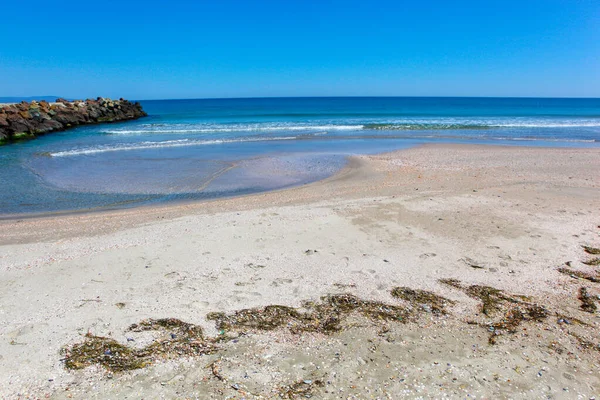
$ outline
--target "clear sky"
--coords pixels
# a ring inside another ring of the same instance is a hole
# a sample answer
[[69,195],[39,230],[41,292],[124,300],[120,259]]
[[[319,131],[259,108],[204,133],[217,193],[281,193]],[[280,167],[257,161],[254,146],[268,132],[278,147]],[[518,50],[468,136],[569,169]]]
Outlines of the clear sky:
[[0,10],[0,96],[57,95],[76,98],[103,96],[139,99],[286,96],[497,96],[600,97],[600,0],[413,0],[409,1],[297,0],[222,0],[172,1],[134,0],[72,1],[4,0]]

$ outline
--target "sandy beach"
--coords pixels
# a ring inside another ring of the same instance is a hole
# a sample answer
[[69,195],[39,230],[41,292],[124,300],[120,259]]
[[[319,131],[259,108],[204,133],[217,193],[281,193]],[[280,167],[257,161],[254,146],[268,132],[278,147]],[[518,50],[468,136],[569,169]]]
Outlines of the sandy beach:
[[[291,189],[215,201],[165,205],[124,210],[0,220],[0,396],[4,398],[145,399],[172,398],[228,399],[279,398],[357,399],[436,398],[526,398],[587,399],[600,397],[600,265],[600,184],[600,149],[479,146],[432,144],[393,153],[352,158],[342,172],[323,181]],[[88,343],[87,358],[76,359],[81,343]],[[264,310],[270,304],[290,307]]]

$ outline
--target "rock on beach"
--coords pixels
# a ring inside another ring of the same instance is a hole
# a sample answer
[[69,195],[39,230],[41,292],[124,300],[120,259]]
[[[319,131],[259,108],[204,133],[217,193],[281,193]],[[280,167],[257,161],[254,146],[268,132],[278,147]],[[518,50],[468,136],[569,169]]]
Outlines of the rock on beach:
[[15,104],[0,105],[0,145],[24,139],[32,139],[44,134],[64,130],[81,125],[123,121],[137,119],[148,115],[138,102],[132,102],[123,99],[115,100],[99,97],[95,100],[90,99],[83,101],[79,100],[71,101],[59,99],[54,103],[32,101]]

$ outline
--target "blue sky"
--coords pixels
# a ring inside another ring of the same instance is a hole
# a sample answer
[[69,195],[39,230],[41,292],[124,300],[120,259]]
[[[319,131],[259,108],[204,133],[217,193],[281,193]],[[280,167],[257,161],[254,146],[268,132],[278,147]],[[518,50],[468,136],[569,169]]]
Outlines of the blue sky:
[[286,96],[491,96],[600,97],[600,0],[523,0],[483,1],[479,0],[383,1],[322,0],[238,1],[226,0],[194,1],[67,1],[8,0],[2,4],[0,34],[0,96],[58,95],[75,98],[105,96],[138,99]]

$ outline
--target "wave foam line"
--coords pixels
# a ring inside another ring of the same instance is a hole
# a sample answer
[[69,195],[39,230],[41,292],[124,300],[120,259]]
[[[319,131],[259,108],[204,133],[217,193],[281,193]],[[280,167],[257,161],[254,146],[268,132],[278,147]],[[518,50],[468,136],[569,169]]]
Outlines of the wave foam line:
[[167,134],[191,134],[214,133],[247,132],[276,132],[317,131],[352,131],[365,130],[398,131],[443,130],[483,130],[503,128],[528,128],[532,129],[555,128],[600,128],[600,121],[589,121],[549,122],[537,121],[508,122],[490,120],[486,121],[455,122],[451,121],[410,121],[383,123],[371,123],[347,125],[280,125],[274,126],[246,125],[221,127],[217,126],[211,127],[191,127],[183,129],[176,126],[149,126],[144,129],[116,130],[104,131],[109,134],[120,135]]
[[138,144],[126,145],[110,147],[103,147],[82,149],[63,151],[44,154],[53,157],[63,157],[83,155],[88,155],[101,153],[125,151],[140,150],[164,148],[184,147],[219,144],[249,142],[270,141],[293,140],[298,139],[295,137],[275,137],[273,138],[257,138],[235,139],[220,139],[200,141],[188,140],[189,139],[155,142],[142,142]]
[[151,133],[155,134],[172,133],[180,133],[184,134],[195,133],[206,133],[239,132],[251,132],[304,131],[309,131],[316,130],[320,131],[335,130],[341,131],[346,130],[359,130],[363,128],[363,125],[308,125],[306,126],[265,126],[247,127],[249,126],[235,127],[194,128],[186,129],[154,129],[154,127],[149,127],[148,129],[130,130],[109,130],[104,132],[111,134],[147,134]]

